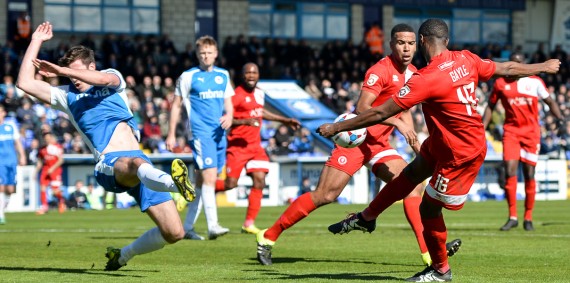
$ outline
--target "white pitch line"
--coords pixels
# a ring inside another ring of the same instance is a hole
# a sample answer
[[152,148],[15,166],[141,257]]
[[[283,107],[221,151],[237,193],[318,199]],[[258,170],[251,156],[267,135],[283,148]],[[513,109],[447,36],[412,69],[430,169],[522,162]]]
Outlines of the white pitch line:
[[137,231],[145,231],[148,229],[130,229],[126,230],[122,229],[9,229],[11,230],[5,229],[0,229],[0,233],[123,233]]

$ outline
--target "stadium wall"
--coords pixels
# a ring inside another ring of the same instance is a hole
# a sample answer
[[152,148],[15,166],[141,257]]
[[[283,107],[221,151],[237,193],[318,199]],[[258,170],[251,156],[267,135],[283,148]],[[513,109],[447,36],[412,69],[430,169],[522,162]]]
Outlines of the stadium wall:
[[[556,23],[554,15],[556,0],[526,0],[526,11],[512,11],[512,29],[511,38],[513,46],[522,45],[525,52],[531,52],[536,50],[537,43],[545,43],[547,47],[553,48],[550,44],[553,26],[561,25],[564,23]],[[183,50],[187,43],[194,43],[196,39],[196,0],[161,0],[161,32],[169,35],[174,41],[178,49]],[[217,0],[217,11],[213,11],[217,16],[217,38],[221,46],[226,36],[248,35],[248,0]],[[352,40],[357,43],[362,40],[364,31],[364,12],[366,8],[363,4],[356,3],[351,5],[350,34]],[[44,20],[44,0],[31,0],[32,8],[32,21],[34,28]],[[381,19],[384,27],[393,27],[394,11],[394,5],[383,5]],[[47,42],[46,47],[53,48],[62,40],[68,40],[70,33],[55,33],[54,40]],[[0,21],[0,46],[5,43],[7,36],[7,20]],[[9,0],[0,3],[0,18],[7,19],[7,9]],[[102,35],[94,35],[97,41],[101,40]],[[385,40],[385,48],[388,48],[389,40]],[[81,37],[82,33],[76,36]]]

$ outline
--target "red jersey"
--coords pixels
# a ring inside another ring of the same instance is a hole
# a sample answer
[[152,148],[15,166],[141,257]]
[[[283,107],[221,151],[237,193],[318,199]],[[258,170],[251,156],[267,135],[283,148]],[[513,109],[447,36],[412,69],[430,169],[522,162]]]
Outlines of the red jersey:
[[[417,71],[416,67],[410,64],[406,70],[401,74],[392,58],[393,54],[380,60],[374,65],[368,69],[362,86],[362,91],[371,92],[377,96],[372,105],[374,107],[381,105],[393,95],[398,92],[415,71]],[[367,128],[367,135],[366,139],[370,141],[387,140],[394,128],[391,126],[381,124],[377,124]]]
[[[262,123],[264,102],[265,93],[260,89],[256,88],[251,92],[249,92],[240,85],[235,90],[235,95],[231,97],[234,109],[234,119],[248,119],[253,118],[258,119],[259,125]],[[261,141],[260,130],[261,130],[260,126],[239,125],[231,128],[227,137],[229,146],[234,145],[246,146],[250,144],[260,145]]]
[[500,100],[505,110],[505,115],[504,130],[510,132],[523,133],[527,134],[540,135],[538,105],[538,96],[542,99],[549,97],[549,94],[543,80],[536,76],[531,76],[518,79],[518,80],[500,78],[496,80],[490,97],[489,102],[495,104]]
[[[63,154],[64,152],[62,146],[58,144],[49,144],[39,150],[39,158],[42,160],[43,164],[43,168],[46,170],[55,164],[58,160]],[[56,169],[56,171],[61,170],[61,166],[60,168]]]
[[493,76],[496,66],[491,60],[483,60],[469,51],[444,51],[440,55],[433,57],[427,66],[416,73],[398,93],[393,96],[394,101],[402,108],[407,109],[421,102],[429,134],[430,145],[429,149],[432,155],[437,157],[442,164],[456,165],[471,160],[479,155],[486,147],[485,131],[482,124],[482,117],[476,110],[478,101],[475,92],[479,80],[488,80]]

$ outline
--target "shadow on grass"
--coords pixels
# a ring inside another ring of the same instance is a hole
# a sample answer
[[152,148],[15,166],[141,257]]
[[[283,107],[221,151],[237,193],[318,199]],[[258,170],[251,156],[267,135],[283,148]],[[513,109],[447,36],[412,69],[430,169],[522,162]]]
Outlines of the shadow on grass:
[[118,237],[116,236],[94,236],[89,238],[96,240],[100,240],[117,239],[122,239],[133,240],[137,239],[137,237],[127,236]]
[[[342,259],[319,259],[309,258],[287,257],[280,257],[276,258],[272,258],[272,262],[275,264],[281,264],[302,262],[307,263],[322,263],[320,262],[329,263],[350,263],[365,264],[369,264],[389,266],[418,266],[411,264],[400,264],[381,262],[377,262],[366,260]],[[257,258],[249,258],[256,263],[247,263],[253,265],[261,265],[257,262]]]
[[537,225],[535,222],[535,226],[557,226],[566,225],[570,225],[570,222],[545,222],[541,225]]
[[[53,268],[43,267],[39,268],[29,267],[0,267],[0,271],[20,271],[43,272],[56,272],[66,274],[80,274],[103,275],[113,277],[133,277],[144,278],[145,276],[129,274],[123,274],[95,269],[87,269],[65,268]],[[122,270],[119,272],[139,272],[142,270]],[[159,272],[157,271],[150,271],[153,272]]]
[[286,274],[273,271],[265,271],[263,275],[272,276],[274,277],[271,279],[284,280],[292,280],[315,279],[344,280],[402,280],[402,278],[390,276],[380,275],[368,273],[318,273],[296,274]]

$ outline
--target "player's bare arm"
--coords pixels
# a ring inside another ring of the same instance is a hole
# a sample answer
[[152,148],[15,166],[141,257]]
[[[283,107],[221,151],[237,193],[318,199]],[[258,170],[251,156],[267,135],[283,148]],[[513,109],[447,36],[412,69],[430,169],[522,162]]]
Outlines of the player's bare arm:
[[[355,110],[355,114],[359,114],[367,110],[372,108],[372,103],[376,100],[377,96],[378,95],[368,91],[361,91]],[[398,118],[391,117],[380,123],[381,124],[394,127],[403,126]]]
[[546,73],[553,74],[559,71],[561,62],[557,59],[551,59],[542,63],[530,64],[524,64],[511,61],[507,62],[495,62],[496,68],[494,75],[495,76],[524,77],[541,73]]
[[228,97],[224,99],[224,106],[225,114],[221,117],[220,118],[220,124],[223,129],[228,129],[232,126],[233,118],[233,105],[231,97]]
[[54,76],[52,75],[62,76],[78,80],[90,85],[99,86],[118,87],[120,84],[120,80],[118,76],[114,74],[102,72],[95,70],[95,63],[91,64],[87,69],[81,69],[59,66],[56,64],[43,60],[37,59],[37,58],[32,61],[42,75],[47,76]]
[[316,132],[325,137],[331,137],[339,132],[358,129],[370,126],[381,122],[405,110],[398,105],[397,105],[391,97],[383,104],[365,111],[354,118],[335,123],[327,123],[320,126],[316,131]]
[[172,102],[169,120],[168,134],[165,141],[166,146],[167,150],[172,150],[176,145],[176,125],[178,124],[181,110],[182,96],[174,96],[173,102]]
[[263,119],[269,120],[272,121],[277,121],[287,125],[289,127],[295,130],[299,129],[301,126],[300,122],[297,119],[284,117],[271,112],[266,110],[267,109],[263,109]]
[[482,118],[482,122],[485,130],[488,126],[492,117],[492,113],[496,105],[497,104],[493,103],[489,102],[487,106],[484,111],[483,117]]
[[[405,137],[407,143],[415,150],[419,148],[417,144],[419,145],[417,135],[414,128],[412,116],[410,110],[404,110],[401,116],[395,120],[400,120],[397,127],[398,131]],[[394,119],[392,117],[386,120]]]
[[30,95],[40,100],[45,103],[51,103],[51,86],[46,82],[34,79],[36,70],[32,60],[36,59],[43,42],[50,40],[53,36],[52,29],[52,25],[48,22],[44,22],[38,26],[32,35],[30,44],[27,49],[21,64],[18,76],[17,87],[21,89]]

